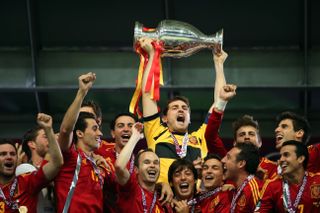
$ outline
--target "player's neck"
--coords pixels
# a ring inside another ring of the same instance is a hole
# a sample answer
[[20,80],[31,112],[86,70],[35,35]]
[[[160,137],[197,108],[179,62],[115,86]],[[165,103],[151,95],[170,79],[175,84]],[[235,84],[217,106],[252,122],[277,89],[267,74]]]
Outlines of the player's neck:
[[239,172],[239,174],[237,180],[235,181],[237,186],[237,188],[241,187],[241,186],[246,179],[248,178],[249,174],[247,172],[243,171]]
[[298,184],[302,183],[304,175],[305,175],[305,171],[302,166],[301,168],[300,168],[293,172],[289,174],[285,175],[284,176],[285,179],[290,183],[294,184]]
[[188,196],[182,197],[181,197],[178,195],[177,194],[174,198],[179,201],[185,200],[189,201],[188,200],[194,199],[192,198],[194,197],[192,193],[191,195],[187,197]]
[[155,185],[157,184],[153,183],[146,182],[140,179],[138,179],[139,184],[142,188],[147,190],[151,192],[154,192],[155,188]]
[[3,185],[7,184],[12,181],[15,177],[14,173],[12,176],[4,176],[3,174],[1,175],[0,176],[0,184]]
[[43,158],[37,154],[32,153],[31,160],[33,165],[37,168],[38,168],[40,167],[43,160]]
[[120,147],[116,142],[115,144],[115,150],[117,154],[121,154],[120,153],[123,147]]
[[223,184],[223,182],[219,183],[221,184],[216,184],[212,186],[208,187],[205,187],[205,190],[208,191],[212,191],[219,187],[221,187]]
[[90,149],[86,144],[81,141],[78,141],[77,146],[77,148],[80,148],[87,156],[91,156],[93,152],[94,151]]
[[184,134],[188,132],[188,129],[181,129],[177,130],[179,129],[175,129],[172,127],[168,126],[169,131],[173,133],[176,133],[184,135]]

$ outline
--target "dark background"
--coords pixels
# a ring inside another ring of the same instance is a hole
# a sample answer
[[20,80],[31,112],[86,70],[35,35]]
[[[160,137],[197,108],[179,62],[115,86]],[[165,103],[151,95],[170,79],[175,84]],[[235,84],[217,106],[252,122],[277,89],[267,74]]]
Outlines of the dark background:
[[[75,96],[77,85],[77,77],[81,74],[91,71],[96,73],[98,79],[87,97],[98,102],[103,110],[103,130],[105,138],[109,136],[109,122],[117,113],[128,110],[128,105],[134,90],[139,58],[132,50],[133,30],[135,21],[139,21],[148,27],[155,27],[162,19],[174,19],[190,23],[205,34],[212,34],[223,27],[224,31],[224,49],[230,55],[224,65],[227,81],[238,85],[237,96],[228,104],[220,133],[230,145],[232,137],[231,121],[244,114],[251,114],[259,121],[264,142],[263,153],[270,152],[274,146],[273,142],[276,114],[286,110],[291,110],[306,116],[311,123],[313,131],[312,143],[318,141],[320,122],[320,75],[319,71],[320,63],[320,30],[319,26],[320,14],[320,2],[316,0],[222,1],[211,0],[205,1],[160,0],[156,1],[104,1],[100,0],[78,1],[2,0],[0,4],[0,101],[0,137],[19,139],[27,129],[35,124],[35,114],[40,111],[53,115],[56,131],[68,106]],[[204,50],[194,55],[181,59],[163,58],[165,86],[162,88],[160,106],[164,104],[166,99],[176,94],[184,95],[190,98],[192,113],[191,130],[196,129],[203,121],[212,102],[214,77],[212,55],[209,50]]]

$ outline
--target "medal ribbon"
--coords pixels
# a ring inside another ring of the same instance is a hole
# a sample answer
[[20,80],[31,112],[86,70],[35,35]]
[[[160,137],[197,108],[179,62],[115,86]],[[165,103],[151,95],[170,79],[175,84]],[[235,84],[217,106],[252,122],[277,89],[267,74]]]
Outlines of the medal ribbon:
[[214,195],[221,191],[221,187],[219,187],[215,189],[204,193],[200,195],[195,198],[192,199],[188,201],[188,205],[191,206],[193,206],[205,199]]
[[251,180],[254,176],[255,175],[249,175],[242,184],[238,190],[237,191],[235,196],[234,194],[231,204],[230,212],[233,213],[235,212],[236,203],[244,188]]
[[292,204],[290,195],[290,191],[288,182],[285,179],[283,182],[283,202],[284,206],[287,210],[290,213],[295,213],[299,203],[302,197],[303,192],[305,188],[307,181],[307,173],[305,173],[302,183],[299,188],[299,190],[294,203],[292,207]]
[[92,157],[87,155],[87,154],[83,152],[83,153],[85,157],[91,164],[93,168],[95,173],[99,180],[101,188],[103,187],[103,177],[101,176],[101,172],[98,167],[95,161]]
[[17,186],[17,178],[15,178],[12,185],[11,186],[9,194],[9,199],[8,201],[4,194],[3,190],[0,187],[0,198],[2,198],[6,204],[8,206],[13,210],[19,209],[18,208],[18,203],[16,201],[12,201],[13,196]]
[[[139,186],[141,191],[142,197],[142,202],[144,213],[145,213],[149,212],[147,210],[148,210],[147,208],[146,197],[143,189]],[[152,213],[152,211],[155,205],[156,201],[157,194],[158,193],[154,192],[153,198],[149,211],[151,213]]]
[[172,138],[174,142],[176,150],[176,152],[179,156],[181,158],[185,157],[187,152],[187,144],[189,140],[188,133],[184,133],[186,134],[184,135],[181,148],[180,149],[179,143],[175,136],[170,132]]

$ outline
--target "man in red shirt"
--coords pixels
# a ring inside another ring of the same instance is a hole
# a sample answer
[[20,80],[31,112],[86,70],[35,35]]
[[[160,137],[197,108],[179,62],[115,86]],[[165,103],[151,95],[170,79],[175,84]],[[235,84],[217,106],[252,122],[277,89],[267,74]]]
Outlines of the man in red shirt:
[[197,171],[192,163],[184,159],[178,159],[171,164],[168,174],[168,179],[174,191],[175,197],[173,200],[172,205],[175,211],[180,213],[187,212],[229,212],[230,208],[230,204],[232,197],[232,192],[228,191],[222,191],[221,187],[223,183],[223,168],[218,155],[209,154],[204,160],[202,168],[202,181],[206,191],[196,194],[196,184],[198,177]]
[[[108,180],[104,186],[104,212],[119,212],[119,207],[116,203],[118,197],[117,188],[118,184],[115,179],[115,170],[114,165],[117,158],[119,154],[128,141],[131,136],[132,132],[132,128],[133,124],[138,120],[133,114],[124,112],[117,115],[114,118],[110,123],[111,136],[113,137],[113,143],[102,140],[101,141],[99,148],[94,152],[104,157],[110,167],[111,172],[108,175]],[[96,103],[92,101],[88,101],[83,103],[80,111],[90,112],[96,116],[101,121],[102,119],[100,107]],[[127,167],[132,174],[134,165],[134,155],[132,155],[128,163]],[[164,194],[168,192],[163,191]]]
[[317,174],[306,172],[308,161],[308,151],[306,146],[300,142],[291,140],[291,141],[284,142],[280,150],[281,157],[279,163],[282,170],[282,175],[267,181],[261,192],[262,196],[261,205],[257,207],[256,212],[264,213],[265,212],[276,212],[280,213],[291,212],[320,212],[320,174]]
[[222,160],[223,165],[225,170],[224,174],[226,179],[231,181],[235,183],[236,187],[232,200],[230,207],[230,213],[241,212],[253,212],[257,204],[260,199],[260,188],[262,188],[262,182],[254,176],[258,167],[259,163],[259,153],[258,148],[254,145],[250,143],[237,143],[227,154]]
[[14,145],[7,141],[1,141],[0,146],[0,186],[1,184],[0,193],[0,212],[15,212],[20,211],[27,212],[36,212],[38,195],[42,188],[46,187],[57,174],[60,168],[63,164],[63,158],[58,143],[56,142],[52,127],[52,120],[51,116],[45,114],[39,113],[37,119],[38,124],[43,128],[49,143],[50,162],[44,162],[38,170],[31,173],[15,176],[15,171],[17,164],[17,151]]
[[60,129],[59,142],[63,155],[65,164],[61,169],[58,175],[55,179],[55,187],[57,203],[57,212],[103,212],[103,196],[102,189],[107,171],[106,168],[106,163],[103,159],[92,152],[98,148],[102,134],[94,115],[90,113],[82,112],[79,114],[82,101],[91,87],[96,78],[94,72],[79,76],[79,88],[76,97],[64,116]]
[[[244,115],[236,120],[233,124],[234,135],[235,143],[251,143],[255,145],[259,148],[262,146],[262,142],[260,134],[260,130],[259,125],[257,121],[253,119],[253,117],[248,115]],[[277,164],[274,162],[264,157],[262,157],[261,159],[260,157],[260,162],[257,171],[256,176],[262,180],[270,179],[276,176],[277,174]]]
[[202,212],[212,212],[229,213],[230,209],[230,205],[232,198],[232,192],[228,190],[223,192],[221,186],[224,184],[223,179],[223,166],[221,162],[221,158],[217,155],[213,154],[208,154],[204,159],[201,173],[202,179],[202,183],[205,189],[205,191],[197,195],[201,208]]
[[[259,131],[259,125],[257,121],[253,120],[253,116],[245,115],[236,120],[233,124],[234,136],[234,144],[239,143],[251,143],[260,148],[262,143]],[[216,109],[214,109],[213,112],[209,118],[207,128],[205,134],[206,139],[209,152],[211,153],[223,154],[226,153],[223,143],[218,135],[218,131],[220,127],[222,120],[223,111],[220,112]],[[269,179],[277,176],[277,165],[275,162],[271,161],[264,157],[261,157],[256,176],[263,180]],[[226,92],[222,90],[220,95],[223,96]]]
[[[117,157],[122,149],[128,141],[132,133],[131,129],[134,123],[137,122],[137,117],[129,112],[125,112],[117,115],[111,120],[110,125],[111,135],[114,141],[107,141],[101,140],[99,148],[94,152],[104,157],[109,165],[112,172],[115,172],[114,165]],[[94,114],[100,127],[102,123],[102,116],[101,109],[98,104],[91,100],[92,101],[84,101],[80,108],[80,112],[88,112]]]
[[[236,85],[226,84],[223,66],[222,68],[216,67],[216,76],[214,94],[214,103],[209,111],[211,114],[208,119],[207,125],[205,133],[205,139],[209,154],[210,153],[218,154],[220,157],[224,157],[227,152],[221,139],[218,133],[222,121],[224,110],[227,104],[236,94]],[[261,139],[259,132],[259,127],[258,122],[253,120],[252,116],[245,115],[234,122],[233,126],[234,128],[234,139],[235,143],[249,142],[254,144],[260,148],[262,144]],[[270,178],[276,175],[277,168],[277,164],[263,157],[260,161],[260,164],[258,168],[259,177],[263,179]],[[222,56],[214,55],[215,66],[222,64],[218,61],[226,59],[226,54],[222,51]]]
[[28,159],[28,162],[34,166],[34,167],[39,168],[43,161],[47,152],[48,152],[48,141],[45,133],[43,129],[39,126],[35,126],[35,127],[27,131],[23,136],[22,149],[25,153]]
[[159,177],[160,171],[160,161],[158,156],[153,151],[148,149],[140,152],[136,155],[134,173],[130,173],[127,166],[135,146],[142,136],[143,125],[140,123],[136,123],[132,129],[132,134],[129,140],[120,153],[115,163],[116,175],[116,179],[119,184],[118,188],[119,198],[117,203],[119,207],[119,212],[153,212],[165,212],[165,208],[161,205],[160,200],[163,198],[158,196],[156,189],[156,183]]
[[[114,165],[117,158],[117,157],[123,148],[127,143],[132,134],[132,127],[137,120],[137,119],[133,114],[129,113],[121,113],[117,115],[116,115],[114,119],[111,121],[110,126],[111,134],[115,142],[111,144],[106,142],[101,143],[100,147],[99,148],[96,152],[97,153],[105,158],[108,163],[109,163],[112,170],[113,172],[114,170]],[[133,158],[131,158],[129,162],[130,165],[131,163],[131,169],[133,169]]]
[[[27,157],[29,163],[23,163],[17,166],[16,171],[16,175],[25,173],[30,172],[31,169],[39,169],[46,157],[50,157],[46,154],[48,153],[49,144],[48,139],[43,128],[38,125],[30,129],[24,134],[22,142],[22,149]],[[53,188],[53,184],[49,184],[47,187],[42,190],[39,194],[38,201],[37,212],[54,213],[55,211],[55,201]]]
[[169,182],[172,187],[175,196],[172,202],[172,205],[176,213],[190,212],[188,211],[194,212],[198,212],[201,210],[200,203],[195,199],[196,193],[196,184],[198,177],[197,171],[194,166],[192,162],[189,161],[184,158],[178,159],[173,162],[169,168],[168,174],[168,178]]
[[[96,153],[104,157],[110,167],[111,171],[109,175],[108,180],[104,188],[104,199],[105,213],[108,209],[108,212],[118,212],[118,205],[116,205],[116,201],[118,196],[117,189],[117,183],[115,179],[115,167],[114,169],[115,162],[120,153],[123,148],[128,142],[132,134],[132,127],[137,120],[137,119],[133,114],[127,113],[121,113],[116,116],[110,123],[111,134],[114,139],[114,143],[109,143],[103,140],[99,148]],[[132,174],[134,167],[134,155],[132,155],[128,163],[127,167]]]
[[[307,144],[310,137],[310,125],[308,121],[303,117],[299,115],[292,112],[284,112],[277,116],[277,128],[275,129],[276,143],[276,148],[279,150],[284,142],[289,140],[293,140],[301,142],[304,144]],[[320,143],[308,146],[309,158],[308,166],[307,167],[307,171],[315,173],[320,172]]]

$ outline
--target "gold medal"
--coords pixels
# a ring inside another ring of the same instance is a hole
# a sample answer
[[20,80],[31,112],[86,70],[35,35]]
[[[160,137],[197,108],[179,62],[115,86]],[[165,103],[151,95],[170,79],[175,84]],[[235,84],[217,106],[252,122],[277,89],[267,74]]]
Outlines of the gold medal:
[[25,206],[20,206],[18,210],[19,210],[19,213],[27,213],[28,212],[28,208]]

